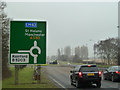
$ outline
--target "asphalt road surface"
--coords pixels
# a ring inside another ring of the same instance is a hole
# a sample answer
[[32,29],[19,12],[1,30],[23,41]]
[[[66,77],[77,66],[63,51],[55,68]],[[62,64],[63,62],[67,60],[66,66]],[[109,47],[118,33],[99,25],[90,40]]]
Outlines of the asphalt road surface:
[[[69,79],[70,75],[70,70],[72,70],[72,68],[71,67],[67,67],[55,66],[48,66],[44,68],[47,74],[47,75],[53,83],[54,83],[60,88],[65,88],[67,90],[72,89],[76,89],[76,87],[71,85],[70,82],[70,77]],[[115,82],[104,80],[102,80],[102,85],[100,89],[95,86],[97,85],[93,85],[89,86],[85,85],[77,90],[82,90],[86,89],[91,90],[95,89],[96,90],[105,90],[103,89],[107,90],[105,89],[110,90],[120,90],[118,89],[120,86],[120,82]]]

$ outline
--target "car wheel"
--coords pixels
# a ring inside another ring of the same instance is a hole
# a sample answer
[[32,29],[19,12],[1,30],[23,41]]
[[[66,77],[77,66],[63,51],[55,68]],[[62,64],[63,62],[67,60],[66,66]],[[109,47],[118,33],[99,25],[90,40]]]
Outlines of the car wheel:
[[79,88],[80,87],[80,83],[77,79],[76,81],[76,87]]
[[115,82],[115,79],[113,75],[111,80],[113,81],[111,82]]
[[71,81],[70,79],[71,83],[71,85],[73,85],[73,81],[71,77]]
[[104,74],[103,79],[106,80],[108,79],[106,78]]
[[96,84],[99,89],[101,86],[101,82],[97,82]]

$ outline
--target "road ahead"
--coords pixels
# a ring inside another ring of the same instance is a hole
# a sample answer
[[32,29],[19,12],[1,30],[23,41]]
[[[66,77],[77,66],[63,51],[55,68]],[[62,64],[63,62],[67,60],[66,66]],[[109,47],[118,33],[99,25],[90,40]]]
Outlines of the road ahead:
[[[68,67],[53,66],[48,66],[44,68],[47,70],[45,70],[47,73],[47,75],[51,80],[52,81],[59,87],[62,88],[69,88],[67,90],[70,88],[77,88],[75,86],[71,86],[70,81],[70,77],[69,79],[70,75],[70,70],[72,70],[72,68]],[[104,88],[109,88],[109,90],[119,90],[117,89],[120,85],[120,82],[115,82],[104,80],[102,80],[102,85],[101,89],[98,89],[95,85],[89,86],[87,87],[86,85],[80,88],[80,90],[87,89],[91,90],[89,89],[93,90],[91,89],[101,90],[102,89],[103,90],[103,88],[106,89]]]

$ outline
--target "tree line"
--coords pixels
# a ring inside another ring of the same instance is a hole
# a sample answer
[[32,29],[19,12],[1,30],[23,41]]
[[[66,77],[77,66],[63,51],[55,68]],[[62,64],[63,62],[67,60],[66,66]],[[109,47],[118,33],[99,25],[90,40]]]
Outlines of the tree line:
[[11,75],[11,73],[8,67],[8,59],[9,45],[8,46],[9,42],[8,39],[9,41],[9,26],[10,22],[9,24],[10,18],[8,18],[6,14],[4,12],[4,8],[6,7],[6,3],[5,2],[1,2],[0,0],[0,29],[2,33],[1,34],[1,38],[0,38],[2,42],[2,62],[1,60],[2,64],[2,79],[7,78],[5,77],[10,77]]
[[99,41],[95,44],[94,45],[94,53],[96,56],[96,57],[101,59],[102,61],[102,63],[111,65],[114,64],[118,64],[118,52],[119,42],[118,44],[119,39],[117,38],[109,38],[105,40],[101,40]]
[[[1,34],[0,32],[1,37],[0,38],[1,42],[0,42],[2,45],[2,54],[1,52],[2,56],[2,61],[1,59],[2,65],[2,79],[3,79],[7,78],[11,76],[11,71],[9,69],[9,51],[10,53],[9,49],[10,43],[9,39],[10,29],[10,21],[11,19],[7,17],[7,16],[4,11],[4,10],[7,6],[5,2],[1,2],[0,0],[0,30]],[[15,66],[19,69],[22,69],[27,66],[25,65],[17,65]]]
[[[100,60],[102,61],[101,64],[105,64],[112,65],[120,64],[120,62],[118,58],[120,55],[120,48],[119,50],[120,46],[120,42],[119,44],[120,40],[117,38],[109,38],[107,39],[98,41],[98,42],[94,44],[93,48],[96,61],[96,62]],[[70,46],[66,46],[63,50],[63,48],[59,48],[57,52],[57,59],[60,60],[66,61],[79,62],[83,62],[81,61],[85,59],[89,59],[88,56],[88,47],[83,45],[83,46],[80,47],[80,46],[75,47],[73,51]]]

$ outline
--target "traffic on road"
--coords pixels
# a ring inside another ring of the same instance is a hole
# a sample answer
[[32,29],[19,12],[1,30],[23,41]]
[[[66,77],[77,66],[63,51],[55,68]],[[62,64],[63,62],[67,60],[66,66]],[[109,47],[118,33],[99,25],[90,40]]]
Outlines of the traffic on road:
[[114,82],[116,81],[120,81],[120,66],[112,66],[107,69],[106,70],[103,74],[104,80],[110,80]]
[[98,69],[96,65],[78,65],[78,67],[77,65],[73,71],[71,71],[70,80],[71,78],[70,82],[71,80],[71,84],[72,86],[75,82],[75,86],[78,88],[83,84],[96,84],[99,89],[101,86],[101,73]]
[[81,90],[86,89],[93,89],[93,88],[97,90],[97,89],[99,90],[101,87],[101,89],[106,88],[110,88],[110,90],[116,89],[119,88],[120,84],[120,82],[118,81],[112,82],[112,81],[107,79],[107,80],[105,79],[104,81],[104,75],[106,71],[101,72],[97,66],[95,65],[78,65],[74,68],[67,65],[65,66],[48,66],[44,68],[45,72],[46,72],[48,77],[50,78],[52,82],[56,84],[58,87],[63,88],[77,88],[75,89],[80,88]]

